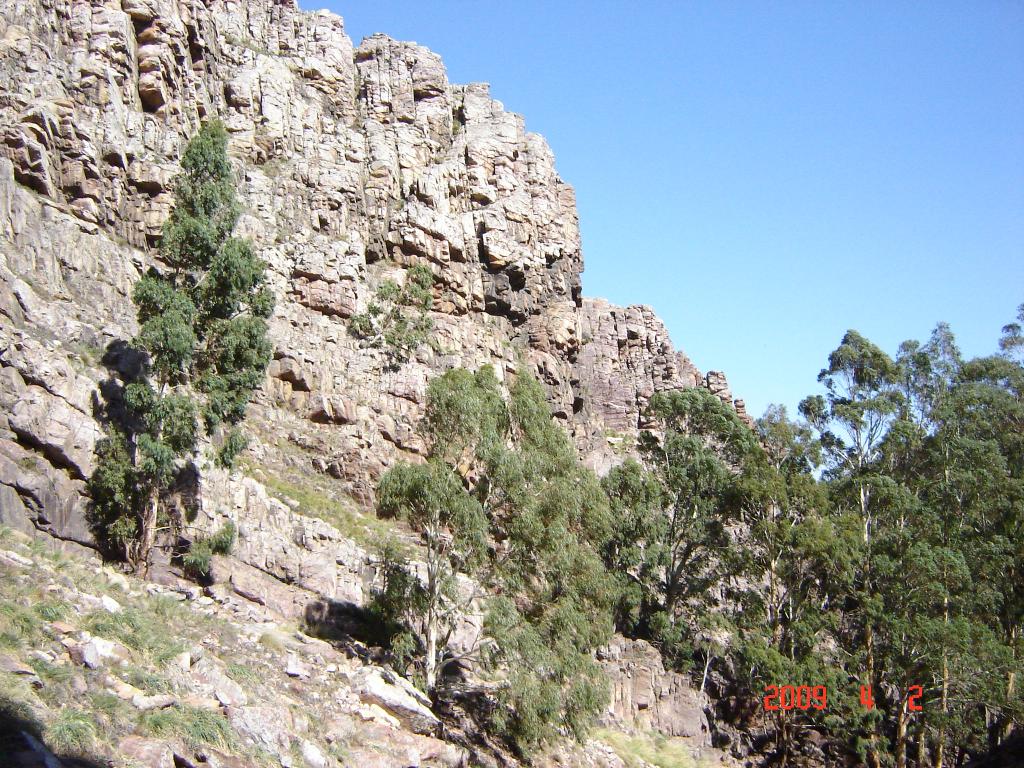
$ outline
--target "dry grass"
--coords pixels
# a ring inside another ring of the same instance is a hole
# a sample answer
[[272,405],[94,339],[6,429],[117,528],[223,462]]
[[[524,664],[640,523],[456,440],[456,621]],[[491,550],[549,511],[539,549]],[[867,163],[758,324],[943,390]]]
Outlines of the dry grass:
[[594,734],[596,738],[610,746],[623,761],[628,768],[644,768],[647,764],[659,768],[698,768],[698,764],[692,756],[691,747],[681,740],[667,737],[660,734],[645,734],[629,735],[616,731],[601,729]]

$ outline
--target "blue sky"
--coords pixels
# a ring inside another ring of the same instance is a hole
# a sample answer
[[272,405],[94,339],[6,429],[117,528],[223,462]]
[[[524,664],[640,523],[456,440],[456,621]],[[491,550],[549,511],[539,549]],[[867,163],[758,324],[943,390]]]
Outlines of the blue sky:
[[561,174],[577,191],[585,256],[584,293],[621,303],[648,303],[665,319],[674,340],[702,370],[721,369],[755,416],[771,401],[794,405],[817,387],[815,377],[847,328],[856,328],[892,353],[903,338],[925,338],[938,320],[949,321],[968,355],[988,353],[1024,298],[1024,3],[1018,2],[589,2],[302,2],[305,8],[327,7],[342,15],[354,43],[377,31],[425,45],[443,55],[452,82],[489,81],[492,94],[549,140]]

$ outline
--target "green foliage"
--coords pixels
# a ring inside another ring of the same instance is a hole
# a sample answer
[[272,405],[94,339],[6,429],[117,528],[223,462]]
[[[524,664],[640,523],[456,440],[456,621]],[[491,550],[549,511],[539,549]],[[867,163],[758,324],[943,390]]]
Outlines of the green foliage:
[[667,663],[680,670],[688,669],[696,650],[704,654],[706,665],[726,647],[708,627],[719,620],[724,607],[716,585],[737,573],[741,554],[729,529],[741,519],[742,472],[764,455],[753,433],[722,400],[706,390],[697,388],[656,394],[650,402],[649,414],[658,430],[643,433],[638,444],[645,467],[630,460],[610,473],[603,483],[612,507],[615,526],[604,553],[605,565],[623,581],[618,615],[620,629],[656,640]]
[[61,710],[57,717],[47,726],[44,736],[46,742],[50,749],[57,754],[64,755],[87,755],[96,742],[97,734],[96,724],[91,715],[84,711],[72,708],[66,708]]
[[412,640],[396,630],[406,649],[414,648],[429,690],[439,685],[445,665],[455,660],[445,653],[452,629],[476,596],[461,591],[455,576],[464,572],[503,596],[491,602],[485,622],[485,638],[469,656],[507,679],[492,726],[524,755],[562,731],[581,737],[608,697],[592,652],[610,638],[617,588],[599,556],[612,530],[607,500],[596,477],[581,466],[570,440],[551,417],[542,386],[528,375],[519,375],[506,402],[492,369],[452,370],[431,382],[421,429],[430,452],[426,464],[398,464],[382,478],[377,497],[380,515],[399,517],[422,535],[426,546],[426,574],[420,581],[403,564],[385,564],[386,586],[376,599],[383,615],[397,618]]
[[383,349],[389,367],[396,368],[408,361],[417,348],[426,341],[433,326],[429,313],[433,302],[433,275],[429,267],[415,264],[406,271],[404,283],[400,285],[389,279],[382,281],[365,312],[354,315],[350,321],[350,330],[366,347]]
[[231,749],[238,739],[230,725],[221,713],[193,707],[179,705],[163,709],[144,713],[139,719],[139,728],[142,733],[160,738],[181,738],[192,750],[207,747]]
[[429,596],[427,591],[416,577],[403,551],[390,540],[385,540],[379,550],[379,569],[382,579],[382,587],[375,591],[369,605],[369,610],[379,623],[381,635],[380,642],[388,649],[392,666],[405,673],[419,650],[415,629],[429,608]]
[[237,528],[232,521],[228,521],[210,537],[200,537],[191,543],[187,552],[183,555],[182,560],[183,567],[187,575],[195,579],[206,579],[210,574],[212,558],[214,554],[229,555],[237,539]]
[[227,432],[221,445],[217,450],[216,457],[216,461],[217,465],[223,468],[230,469],[234,467],[238,457],[245,449],[248,444],[248,439],[240,430],[232,428]]
[[113,423],[97,447],[97,467],[88,484],[93,502],[92,523],[98,536],[139,570],[145,569],[158,528],[180,526],[180,508],[169,492],[193,460],[199,438],[200,416],[207,435],[213,437],[226,428],[214,458],[219,465],[231,468],[246,442],[238,429],[253,391],[260,386],[271,352],[265,330],[274,303],[264,278],[265,266],[247,241],[230,236],[240,213],[227,151],[227,132],[217,121],[204,124],[182,155],[182,172],[175,181],[175,205],[163,228],[161,251],[167,270],[152,269],[134,286],[133,297],[140,329],[133,344],[146,355],[143,373],[124,387],[125,418]]

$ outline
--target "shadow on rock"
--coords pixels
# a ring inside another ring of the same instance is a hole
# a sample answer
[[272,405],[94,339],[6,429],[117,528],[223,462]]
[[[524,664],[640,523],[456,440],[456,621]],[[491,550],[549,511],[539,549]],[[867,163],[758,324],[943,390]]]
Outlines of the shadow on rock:
[[331,643],[350,656],[356,656],[367,662],[379,663],[385,656],[383,648],[389,637],[388,628],[376,613],[350,602],[325,599],[311,601],[305,608],[305,628],[308,634]]

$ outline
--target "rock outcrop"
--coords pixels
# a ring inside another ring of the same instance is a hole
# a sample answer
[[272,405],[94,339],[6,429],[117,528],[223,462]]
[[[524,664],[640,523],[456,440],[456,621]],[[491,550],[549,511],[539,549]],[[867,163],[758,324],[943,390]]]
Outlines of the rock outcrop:
[[[136,362],[119,353],[134,331],[129,288],[148,264],[171,203],[170,183],[184,143],[203,118],[218,116],[228,125],[246,213],[239,227],[268,262],[278,302],[271,328],[276,355],[258,404],[270,423],[292,432],[357,499],[370,500],[375,479],[393,458],[422,450],[414,430],[428,378],[447,367],[495,364],[500,378],[516,371],[519,349],[549,388],[552,405],[595,468],[607,469],[638,426],[644,404],[659,389],[703,384],[730,400],[728,386],[718,374],[706,379],[673,347],[664,326],[648,307],[619,308],[581,295],[582,258],[574,191],[557,175],[549,146],[490,95],[486,84],[451,85],[439,56],[422,47],[376,35],[354,48],[337,15],[301,12],[292,2],[202,3],[168,0],[80,3],[2,0],[0,135],[0,314],[0,394],[6,414],[2,459],[19,467],[0,466],[4,519],[21,517],[20,503],[38,524],[67,539],[86,541],[77,504],[100,429],[95,417],[108,379]],[[436,276],[435,343],[396,373],[349,334],[345,320],[365,306],[383,277],[400,279],[411,264],[427,264]],[[37,480],[25,465],[33,454],[48,466]]]
[[672,736],[690,737],[700,744],[710,744],[710,729],[704,712],[710,708],[710,700],[693,690],[688,677],[665,669],[660,655],[654,647],[642,640],[632,640],[617,636],[609,646],[601,650],[598,657],[611,685],[611,704],[604,718],[605,722],[627,731],[657,732]]

